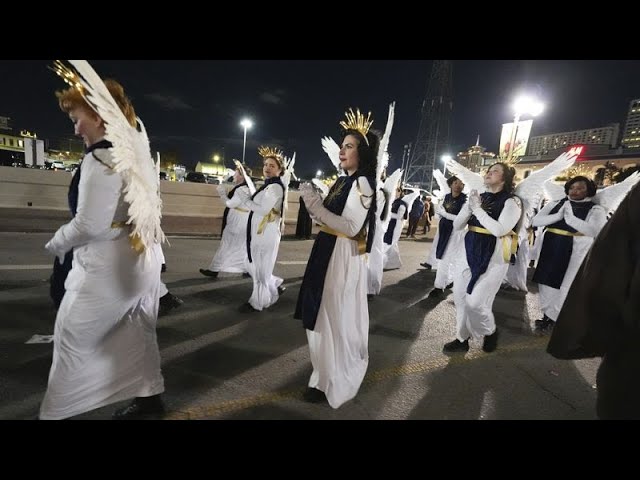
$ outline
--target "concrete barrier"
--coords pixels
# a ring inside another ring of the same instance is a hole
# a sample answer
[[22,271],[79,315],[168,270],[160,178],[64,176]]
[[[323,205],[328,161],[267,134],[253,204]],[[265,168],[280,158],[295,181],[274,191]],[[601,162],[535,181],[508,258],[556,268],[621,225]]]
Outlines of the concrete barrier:
[[[51,220],[52,224],[60,220],[64,223],[68,217],[67,191],[72,176],[70,172],[8,167],[0,167],[0,213],[4,217],[10,217],[13,223],[7,225],[23,225],[18,231],[38,231],[39,225],[34,225],[29,230],[25,222],[36,223],[40,220]],[[220,199],[215,185],[186,182],[161,181],[161,196],[163,203],[163,227],[169,233],[218,234],[225,206]],[[295,229],[299,207],[299,191],[290,191],[288,197],[288,206],[286,216],[287,233],[291,225]],[[12,230],[0,229],[0,231],[16,231],[17,226],[11,226]],[[51,227],[47,224],[44,231],[50,231]],[[229,190],[233,185],[224,185]]]

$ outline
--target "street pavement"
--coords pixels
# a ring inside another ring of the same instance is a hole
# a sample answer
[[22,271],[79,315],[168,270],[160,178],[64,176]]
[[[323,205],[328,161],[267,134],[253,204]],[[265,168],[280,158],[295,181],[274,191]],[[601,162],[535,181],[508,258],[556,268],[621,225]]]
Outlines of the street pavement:
[[[474,341],[468,354],[444,355],[441,347],[455,336],[455,311],[451,292],[436,300],[428,297],[436,274],[420,267],[432,245],[430,238],[401,239],[402,269],[385,272],[382,294],[370,301],[369,369],[357,397],[336,410],[325,404],[309,404],[302,398],[311,370],[305,332],[293,315],[299,287],[313,242],[284,237],[274,273],[284,278],[287,289],[276,305],[260,313],[241,313],[238,309],[251,294],[251,280],[228,274],[216,280],[201,276],[197,269],[207,267],[220,241],[211,237],[172,236],[165,250],[168,270],[162,276],[170,291],[184,300],[184,305],[160,318],[157,329],[166,388],[167,419],[311,419],[414,420],[477,419],[527,420],[548,419],[595,419],[595,375],[600,359],[570,361],[556,360],[544,351],[549,338],[532,333],[533,320],[541,317],[534,284],[529,293],[500,290],[493,308],[500,333],[497,351],[485,354]],[[55,315],[48,293],[51,259],[43,248],[51,233],[2,232],[0,241],[0,419],[34,419],[45,391],[53,344],[25,344],[34,334],[52,335]],[[124,404],[115,404],[81,415],[76,419],[109,419],[114,409]]]

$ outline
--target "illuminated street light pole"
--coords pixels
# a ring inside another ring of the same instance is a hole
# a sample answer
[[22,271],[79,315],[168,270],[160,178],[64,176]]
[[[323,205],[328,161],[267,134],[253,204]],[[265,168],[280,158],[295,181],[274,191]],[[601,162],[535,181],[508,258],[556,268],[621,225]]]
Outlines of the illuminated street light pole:
[[246,141],[247,129],[248,129],[252,127],[253,123],[252,121],[246,118],[240,122],[240,124],[244,130],[243,148],[242,161],[243,165],[245,162]]
[[535,117],[544,111],[544,105],[540,102],[528,96],[520,96],[515,101],[513,105],[514,113],[514,124],[511,133],[509,144],[509,149],[506,160],[509,164],[512,162],[514,155],[518,124],[521,116],[525,114],[528,114]]

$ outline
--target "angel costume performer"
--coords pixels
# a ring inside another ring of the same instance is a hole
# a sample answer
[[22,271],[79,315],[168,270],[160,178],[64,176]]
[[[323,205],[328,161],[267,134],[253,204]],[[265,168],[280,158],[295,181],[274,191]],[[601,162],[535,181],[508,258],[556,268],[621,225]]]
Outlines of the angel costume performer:
[[391,207],[391,211],[386,232],[383,238],[384,243],[383,247],[384,251],[384,261],[383,263],[384,269],[398,269],[402,267],[398,243],[402,233],[404,222],[408,217],[409,208],[412,204],[405,201],[403,196],[394,200]]
[[376,201],[375,180],[378,151],[385,152],[390,130],[389,125],[379,146],[376,134],[369,132],[371,122],[359,112],[347,114],[348,123],[340,123],[346,130],[341,153],[348,176],[338,178],[323,203],[320,195],[307,186],[303,188],[302,195],[311,214],[324,225],[320,230],[311,252],[298,298],[294,318],[301,319],[306,329],[313,371],[308,384],[311,390],[323,392],[331,408],[338,408],[357,394],[368,367],[368,350],[369,316],[367,301],[368,275],[366,253],[371,251],[375,230]]
[[[66,290],[58,311],[55,324],[53,358],[46,391],[40,410],[40,419],[65,419],[116,402],[135,397],[152,397],[164,391],[156,333],[156,326],[160,287],[161,251],[159,242],[165,237],[160,229],[160,200],[157,188],[158,173],[151,159],[146,133],[138,131],[129,124],[101,80],[86,61],[71,61],[72,65],[82,74],[86,82],[75,76],[73,86],[82,84],[82,95],[104,120],[106,128],[105,140],[89,145],[82,163],[82,173],[78,186],[77,212],[72,220],[58,229],[45,248],[60,257],[73,248],[72,268],[65,282]],[[67,68],[60,63],[56,69]]]
[[[279,288],[283,282],[282,278],[273,275],[281,238],[281,223],[286,188],[278,174],[267,178],[264,183],[250,198],[244,197],[242,207],[250,210],[247,226],[246,244],[248,259],[247,269],[253,280],[253,291],[248,303],[253,309],[260,311],[271,306],[279,300]],[[266,162],[270,159],[279,158],[276,162],[284,172],[284,162],[282,153],[263,147],[260,152]],[[237,195],[246,195],[246,192],[238,191]]]
[[[216,272],[243,273],[247,272],[247,254],[246,239],[249,211],[241,206],[244,198],[250,196],[250,192],[246,182],[242,181],[231,190],[228,195],[222,185],[217,189],[221,199],[225,204],[222,226],[221,243],[208,268],[209,272]],[[234,195],[239,189],[243,190],[244,195]]]
[[480,195],[482,205],[472,209],[467,201],[454,221],[454,229],[461,230],[468,224],[468,231],[464,238],[464,255],[454,276],[453,294],[456,307],[456,338],[461,342],[465,342],[470,336],[477,340],[483,337],[494,335],[496,331],[495,319],[492,310],[492,304],[506,273],[512,253],[517,242],[511,234],[521,215],[520,201],[510,193],[503,190],[497,193],[485,192]]
[[461,193],[455,198],[451,193],[447,193],[442,203],[437,212],[440,217],[440,221],[438,225],[438,229],[432,246],[432,250],[434,259],[429,262],[433,267],[437,268],[434,284],[435,289],[443,290],[453,282],[454,268],[459,256],[463,254],[463,248],[465,229],[454,229],[453,225],[456,218],[466,201],[467,197],[465,193]]
[[596,192],[595,184],[586,177],[574,177],[565,184],[566,195],[574,194],[570,190],[571,186],[579,182],[584,184],[584,189],[589,191],[587,196],[579,200],[572,199],[568,196],[559,201],[551,201],[533,218],[533,225],[537,227],[546,227],[543,233],[542,246],[533,280],[539,284],[540,300],[540,308],[544,316],[542,322],[535,322],[540,329],[547,329],[556,321],[573,280],[593,241],[607,221],[606,210],[592,200]]

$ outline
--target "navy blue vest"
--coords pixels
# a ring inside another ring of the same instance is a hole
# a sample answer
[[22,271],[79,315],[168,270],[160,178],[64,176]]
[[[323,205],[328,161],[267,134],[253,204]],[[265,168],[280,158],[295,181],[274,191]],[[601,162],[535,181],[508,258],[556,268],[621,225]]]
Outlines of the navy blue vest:
[[[314,329],[322,297],[328,265],[335,247],[337,236],[321,231],[317,234],[307,265],[297,301],[294,318],[303,321],[303,327],[309,330]],[[359,177],[357,172],[352,175],[339,177],[331,188],[324,202],[325,208],[337,215],[341,215],[344,209],[354,181]],[[370,228],[376,222],[370,221],[375,212],[375,197],[364,225],[368,223]],[[373,233],[369,232],[368,241]],[[372,186],[372,179],[368,179]]]
[[[397,224],[397,218],[392,218],[389,223],[383,239],[384,243],[391,245],[393,238],[393,233],[395,229]],[[394,200],[391,209],[391,213],[397,213],[401,205],[405,205],[405,212],[402,219],[407,219],[408,215],[408,206],[406,202],[404,202],[402,198],[398,198]]]
[[[453,230],[453,221],[443,217],[440,220],[438,230],[438,242],[436,248],[436,258],[441,260]],[[457,215],[466,201],[467,197],[466,194],[461,194],[457,197],[454,198],[451,193],[444,196],[443,207],[447,213]]]
[[[573,240],[573,236],[562,235],[551,232],[546,232],[544,238],[536,270],[532,279],[533,282],[549,286],[558,290],[561,286],[572,255]],[[585,220],[590,210],[595,204],[590,201],[586,202],[570,202],[573,213],[578,218]],[[563,219],[548,226],[545,228],[555,228],[575,233],[575,229],[570,227]],[[568,197],[559,201],[551,210],[549,214],[556,214],[568,199]]]
[[[467,288],[467,293],[471,294],[476,283],[481,275],[486,272],[492,256],[494,252],[497,239],[494,235],[468,231],[465,237],[465,245],[467,261],[471,271],[471,278]],[[493,219],[498,220],[507,199],[512,198],[512,194],[504,191],[496,193],[486,192],[481,194],[482,208]],[[474,226],[484,228],[473,214],[468,222],[468,226]]]

